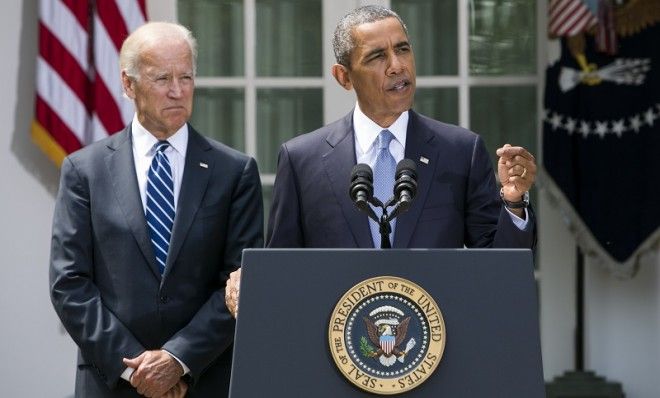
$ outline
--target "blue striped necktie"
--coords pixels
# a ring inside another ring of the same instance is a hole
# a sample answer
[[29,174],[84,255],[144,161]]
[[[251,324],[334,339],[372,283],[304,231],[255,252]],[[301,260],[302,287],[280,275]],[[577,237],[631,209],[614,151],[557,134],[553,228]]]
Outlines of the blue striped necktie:
[[175,213],[173,187],[173,179],[171,166],[168,158],[164,151],[171,145],[166,141],[160,141],[154,145],[155,149],[155,154],[150,167],[148,174],[146,193],[146,218],[149,229],[150,235],[156,258],[161,274],[164,272],[167,258]]
[[[377,140],[378,154],[374,166],[374,196],[384,203],[393,196],[393,188],[396,163],[394,158],[389,149],[390,142],[395,138],[389,130],[384,130],[379,133]],[[375,248],[381,248],[381,236],[379,230],[379,224],[369,218],[370,227]],[[390,236],[390,243],[393,239],[396,219],[389,222],[392,229]],[[379,218],[382,214],[382,209],[379,207],[372,207]]]

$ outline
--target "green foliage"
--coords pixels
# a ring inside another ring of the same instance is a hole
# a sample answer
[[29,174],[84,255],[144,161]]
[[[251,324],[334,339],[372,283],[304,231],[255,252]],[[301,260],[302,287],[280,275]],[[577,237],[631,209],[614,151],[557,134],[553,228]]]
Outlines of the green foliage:
[[369,344],[367,340],[363,335],[360,340],[360,350],[363,356],[371,358],[375,356],[375,351],[374,347]]

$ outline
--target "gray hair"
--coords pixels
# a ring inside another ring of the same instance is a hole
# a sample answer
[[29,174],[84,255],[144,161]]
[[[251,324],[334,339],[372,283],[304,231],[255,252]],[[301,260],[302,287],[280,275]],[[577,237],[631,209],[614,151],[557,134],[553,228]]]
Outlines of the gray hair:
[[126,38],[122,45],[119,55],[119,65],[121,71],[125,71],[128,76],[137,80],[139,79],[139,69],[140,59],[142,51],[164,40],[184,40],[188,45],[192,54],[193,74],[196,75],[197,55],[197,43],[191,32],[185,27],[179,24],[167,22],[148,22],[137,29]]
[[332,42],[334,52],[337,63],[350,68],[350,56],[352,51],[356,45],[353,35],[353,29],[362,24],[374,22],[389,18],[396,18],[400,23],[407,37],[408,35],[407,27],[398,14],[391,10],[385,7],[377,5],[367,5],[355,9],[344,16],[337,25],[334,34]]

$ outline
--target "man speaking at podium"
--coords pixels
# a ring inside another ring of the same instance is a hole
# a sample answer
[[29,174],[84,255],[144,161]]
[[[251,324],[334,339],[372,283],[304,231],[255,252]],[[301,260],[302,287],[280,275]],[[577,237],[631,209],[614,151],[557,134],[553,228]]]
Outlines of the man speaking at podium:
[[[357,103],[353,111],[341,119],[310,133],[296,137],[282,145],[279,155],[267,236],[267,246],[273,248],[381,248],[378,225],[357,208],[348,194],[352,168],[358,163],[368,164],[373,170],[374,195],[384,202],[391,196],[394,183],[394,165],[404,158],[414,161],[417,172],[417,194],[409,209],[391,222],[391,246],[395,248],[531,248],[535,241],[535,225],[533,213],[528,207],[528,192],[535,180],[536,168],[534,157],[524,148],[506,145],[498,149],[498,176],[503,188],[498,190],[490,160],[483,141],[478,135],[462,128],[435,121],[411,110],[415,91],[416,77],[414,54],[405,25],[395,12],[380,6],[364,6],[356,9],[341,19],[334,32],[333,47],[337,63],[332,68],[333,76],[344,89],[356,91]],[[239,293],[240,270],[232,274],[226,290],[226,302],[231,312],[236,314]]]

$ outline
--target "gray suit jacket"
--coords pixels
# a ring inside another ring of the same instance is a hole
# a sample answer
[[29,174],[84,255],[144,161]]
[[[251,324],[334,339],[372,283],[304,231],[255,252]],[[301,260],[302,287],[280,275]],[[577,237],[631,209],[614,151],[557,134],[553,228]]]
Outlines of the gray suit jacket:
[[[418,192],[409,210],[397,218],[393,248],[452,248],[471,247],[532,248],[535,242],[535,226],[533,212],[527,230],[521,231],[515,226],[500,199],[491,162],[482,139],[475,133],[422,116],[411,110],[407,130],[405,157],[415,161],[418,175]],[[367,216],[352,203],[348,193],[351,171],[356,162],[352,112],[343,118],[313,132],[296,137],[281,146],[268,229],[267,247],[279,247],[373,248]]]
[[62,166],[61,182],[54,213],[50,271],[50,288],[53,305],[68,332],[79,347],[76,395],[82,397],[133,397],[139,394],[119,376],[125,368],[122,357],[132,358],[144,351],[163,348],[175,355],[190,368],[191,385],[187,397],[225,396],[228,390],[234,322],[224,304],[224,286],[228,273],[240,265],[242,248],[261,247],[263,243],[263,214],[260,179],[255,161],[243,154],[215,141],[202,137],[190,127],[184,172],[165,273],[160,277],[147,228],[135,171],[130,126],[123,131],[68,156]]

